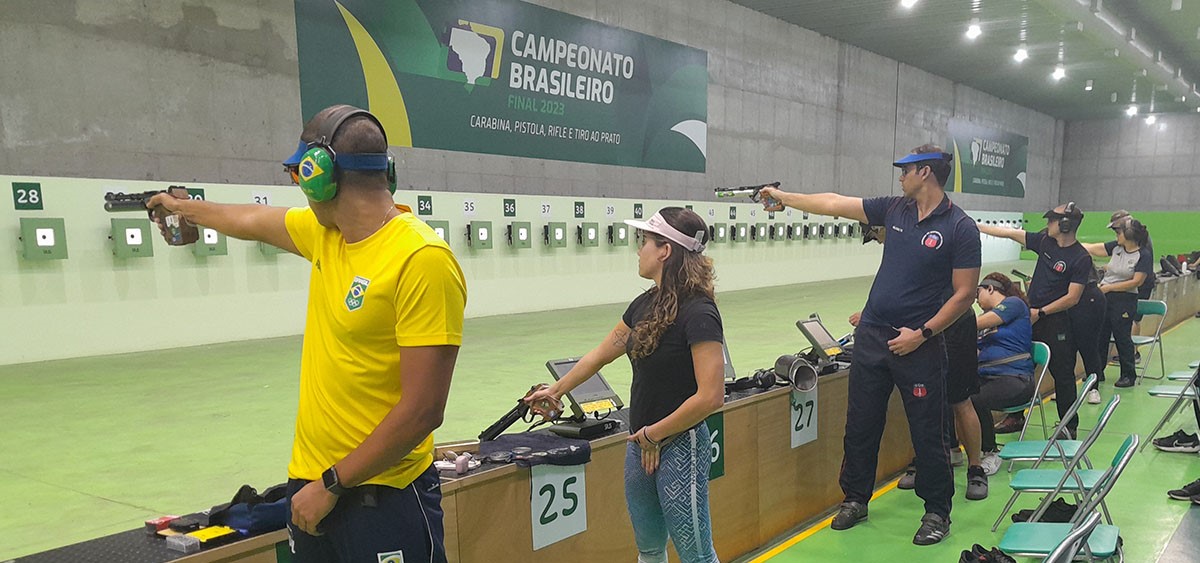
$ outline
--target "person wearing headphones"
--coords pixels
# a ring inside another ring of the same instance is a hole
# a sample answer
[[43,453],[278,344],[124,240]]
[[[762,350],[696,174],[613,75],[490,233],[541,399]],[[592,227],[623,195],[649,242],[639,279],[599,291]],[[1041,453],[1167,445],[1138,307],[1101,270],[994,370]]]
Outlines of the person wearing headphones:
[[[1055,382],[1056,404],[1061,419],[1078,397],[1075,381],[1077,339],[1075,325],[1067,312],[1079,303],[1095,271],[1091,257],[1078,241],[1075,233],[1084,215],[1074,202],[1055,207],[1043,215],[1047,220],[1047,229],[1041,232],[1027,232],[1021,229],[981,224],[978,229],[985,234],[1012,240],[1038,254],[1038,259],[1028,290],[1033,339],[1047,344],[1051,351],[1049,370]],[[1067,431],[1073,440],[1077,433],[1078,415],[1067,421]]]
[[709,233],[702,218],[689,209],[666,206],[646,221],[625,220],[639,232],[638,275],[655,283],[633,301],[607,337],[578,361],[562,379],[531,394],[525,402],[556,401],[623,354],[629,357],[633,372],[630,407],[630,428],[624,469],[625,495],[641,563],[666,563],[668,537],[684,563],[716,563],[708,498],[708,474],[711,463],[709,432],[704,420],[724,404],[723,324],[714,299],[712,259],[703,254]]
[[949,428],[953,424],[947,406],[947,338],[942,334],[972,306],[981,263],[981,246],[975,222],[946,196],[944,186],[951,171],[952,156],[932,144],[919,147],[892,164],[901,170],[899,181],[903,196],[862,199],[833,193],[799,194],[765,186],[759,193],[768,211],[781,211],[785,206],[812,213],[849,218],[888,229],[882,260],[855,332],[854,360],[850,373],[843,463],[839,482],[846,497],[830,527],[838,531],[851,528],[868,517],[867,505],[874,489],[880,442],[886,421],[887,404],[894,387],[901,391],[916,457],[915,493],[924,500],[925,514],[912,542],[918,545],[938,544],[949,532],[954,483],[950,457]]
[[977,300],[983,312],[976,318],[979,330],[978,351],[980,390],[971,398],[982,430],[981,448],[983,452],[982,467],[988,475],[994,475],[1001,465],[993,425],[992,411],[1027,403],[1033,395],[1035,382],[1033,378],[1034,364],[1031,356],[1032,342],[1032,328],[1026,298],[1019,285],[997,271],[985,276],[979,283]]
[[1140,290],[1146,278],[1153,277],[1153,255],[1143,249],[1149,238],[1147,227],[1131,217],[1125,217],[1112,228],[1118,240],[1107,243],[1082,244],[1093,257],[1111,257],[1099,287],[1106,297],[1106,314],[1098,340],[1102,348],[1106,351],[1111,337],[1117,348],[1121,374],[1114,386],[1123,388],[1133,386],[1136,380],[1135,351],[1131,336],[1132,324],[1136,313]]
[[[1138,299],[1147,300],[1151,298],[1156,283],[1157,277],[1153,274],[1153,267],[1150,274],[1137,291]],[[1126,218],[1132,218],[1132,215],[1127,211],[1122,209],[1115,212],[1111,215],[1107,228],[1111,230],[1116,229]],[[1154,262],[1153,239],[1148,235],[1147,241],[1142,245],[1140,250],[1150,256],[1152,268]],[[1142,315],[1135,312],[1131,329],[1131,334],[1139,334]],[[1135,358],[1139,358],[1140,354],[1135,350]],[[1110,241],[1110,243],[1115,245],[1115,241]]]
[[308,200],[308,207],[296,208],[225,204],[155,195],[146,207],[161,206],[191,223],[207,226],[232,237],[269,243],[311,261],[307,313],[301,356],[299,402],[291,460],[288,467],[291,518],[287,528],[294,561],[301,563],[392,560],[446,562],[439,476],[433,466],[433,431],[441,424],[462,333],[466,292],[464,278],[450,247],[406,207],[393,204],[394,166],[382,125],[371,113],[344,104],[322,109],[305,125],[297,151],[283,163]]

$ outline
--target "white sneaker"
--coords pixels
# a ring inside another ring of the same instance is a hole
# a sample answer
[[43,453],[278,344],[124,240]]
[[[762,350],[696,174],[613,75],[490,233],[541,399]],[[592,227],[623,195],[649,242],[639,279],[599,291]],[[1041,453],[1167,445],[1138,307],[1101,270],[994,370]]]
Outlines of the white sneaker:
[[1003,463],[997,452],[985,452],[982,457],[981,461],[981,465],[986,475],[991,476],[996,474]]
[[1097,404],[1101,403],[1101,397],[1097,389],[1091,389],[1087,394],[1086,399],[1087,403],[1092,404]]

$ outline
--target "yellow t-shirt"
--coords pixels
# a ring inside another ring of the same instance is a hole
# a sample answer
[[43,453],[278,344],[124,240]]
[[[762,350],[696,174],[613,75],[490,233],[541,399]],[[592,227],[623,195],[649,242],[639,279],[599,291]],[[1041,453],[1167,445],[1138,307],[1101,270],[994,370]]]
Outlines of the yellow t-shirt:
[[[359,446],[401,398],[400,348],[461,344],[466,291],[463,275],[449,247],[429,226],[412,215],[407,207],[397,206],[402,212],[368,238],[352,244],[346,243],[338,230],[321,227],[310,208],[293,208],[286,213],[286,227],[299,252],[313,263],[302,352],[299,401],[289,478],[319,480],[323,472]],[[431,434],[397,465],[364,482],[403,488],[413,481],[432,463],[433,441]]]

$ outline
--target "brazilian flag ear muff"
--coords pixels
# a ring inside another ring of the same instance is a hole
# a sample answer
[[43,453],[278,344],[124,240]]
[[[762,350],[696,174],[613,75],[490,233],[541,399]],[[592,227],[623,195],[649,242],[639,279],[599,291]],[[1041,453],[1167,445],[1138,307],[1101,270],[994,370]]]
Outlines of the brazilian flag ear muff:
[[335,164],[335,153],[330,149],[317,145],[311,145],[310,149],[304,154],[299,165],[299,186],[309,200],[323,202],[331,200],[336,195]]
[[380,153],[359,153],[338,155],[331,147],[332,141],[342,123],[355,116],[365,116],[375,123],[383,135],[386,145],[386,133],[378,119],[367,111],[350,106],[343,106],[325,118],[315,139],[307,143],[308,149],[303,155],[298,166],[298,183],[307,198],[316,202],[325,202],[333,199],[337,192],[338,170],[386,171],[389,192],[394,194],[396,187],[396,176],[394,157],[386,152]]

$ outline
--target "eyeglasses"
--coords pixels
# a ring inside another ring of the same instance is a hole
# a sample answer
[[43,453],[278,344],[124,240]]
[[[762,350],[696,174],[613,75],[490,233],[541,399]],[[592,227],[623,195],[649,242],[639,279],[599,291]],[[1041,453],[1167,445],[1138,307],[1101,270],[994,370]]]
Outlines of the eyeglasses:
[[297,166],[286,166],[285,164],[284,168],[289,174],[293,184],[298,185],[300,184],[299,167]]
[[915,173],[924,167],[918,166],[913,166],[911,167],[905,167],[900,174],[900,178],[903,178],[910,174]]

